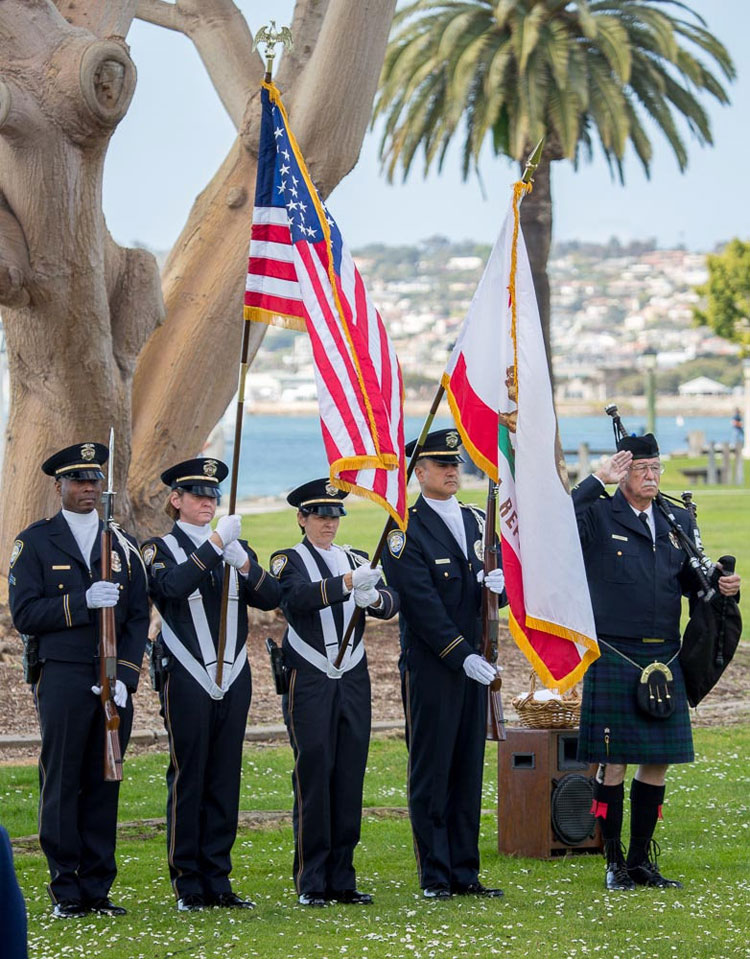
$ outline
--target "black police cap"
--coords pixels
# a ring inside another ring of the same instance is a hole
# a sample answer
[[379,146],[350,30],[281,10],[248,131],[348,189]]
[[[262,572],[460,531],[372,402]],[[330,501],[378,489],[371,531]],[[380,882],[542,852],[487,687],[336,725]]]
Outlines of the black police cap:
[[219,499],[221,494],[219,485],[228,475],[229,469],[227,465],[221,461],[213,458],[205,458],[199,457],[181,462],[164,471],[161,475],[162,482],[173,489],[179,488],[187,491],[196,496],[209,496]]
[[287,503],[305,513],[315,513],[321,516],[345,516],[346,512],[341,501],[347,497],[348,493],[339,489],[332,484],[328,478],[321,478],[306,483],[291,491],[287,497]]
[[[461,439],[457,429],[442,429],[428,433],[420,453],[420,457],[426,457],[438,459],[442,462],[452,464],[457,464],[465,461],[460,455]],[[419,440],[415,439],[405,445],[405,452],[407,456],[411,456]]]
[[67,447],[50,456],[41,466],[44,473],[57,479],[89,479],[100,480],[104,478],[102,467],[107,461],[109,452],[108,447],[103,444],[91,442],[84,442]]
[[623,437],[617,441],[617,448],[619,452],[625,450],[633,453],[633,459],[640,459],[651,458],[659,456],[659,450],[655,435],[648,433],[641,436],[634,436],[634,435]]

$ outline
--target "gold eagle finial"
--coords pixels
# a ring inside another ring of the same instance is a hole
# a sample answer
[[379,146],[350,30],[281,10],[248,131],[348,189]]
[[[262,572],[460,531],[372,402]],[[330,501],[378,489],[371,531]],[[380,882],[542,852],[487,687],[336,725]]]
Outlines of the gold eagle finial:
[[261,43],[265,45],[266,70],[267,79],[270,79],[276,46],[280,42],[285,50],[291,50],[293,46],[292,31],[286,26],[277,29],[275,20],[270,20],[268,25],[262,26],[255,35],[253,48],[257,49]]

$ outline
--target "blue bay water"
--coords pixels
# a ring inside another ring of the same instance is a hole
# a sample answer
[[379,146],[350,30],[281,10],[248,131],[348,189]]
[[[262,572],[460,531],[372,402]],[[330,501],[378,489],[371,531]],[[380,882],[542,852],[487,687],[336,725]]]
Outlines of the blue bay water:
[[[250,415],[244,419],[238,490],[238,498],[243,499],[281,495],[307,480],[326,475],[328,471],[318,418],[314,415]],[[663,453],[686,448],[688,433],[693,430],[703,430],[707,442],[732,442],[729,416],[723,417],[685,417],[679,424],[674,417],[657,417],[657,436]],[[592,450],[615,450],[611,420],[603,414],[591,416],[565,417],[560,420],[561,441],[565,450],[575,450],[581,442],[587,442]],[[408,416],[405,421],[406,441],[418,435],[424,420],[419,416]],[[629,432],[642,433],[645,427],[643,417],[626,417],[624,422]],[[233,429],[227,428],[225,446],[222,458],[230,463],[233,443]],[[438,416],[433,424],[435,429],[453,426],[450,416]]]

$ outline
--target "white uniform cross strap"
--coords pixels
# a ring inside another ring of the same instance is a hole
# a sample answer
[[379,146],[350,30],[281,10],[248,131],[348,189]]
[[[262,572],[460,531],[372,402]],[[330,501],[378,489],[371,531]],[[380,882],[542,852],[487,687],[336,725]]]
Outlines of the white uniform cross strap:
[[[162,635],[168,649],[182,665],[214,700],[222,699],[241,671],[247,658],[244,642],[236,657],[238,606],[238,585],[237,572],[233,567],[225,566],[225,575],[230,575],[229,598],[226,623],[227,639],[224,656],[224,665],[230,667],[220,688],[212,678],[206,667],[216,663],[216,652],[200,591],[196,589],[188,598],[191,617],[201,652],[202,664],[191,654],[173,630],[162,613]],[[178,564],[184,563],[189,558],[173,534],[168,534],[161,539]]]
[[[332,679],[340,679],[343,674],[356,666],[362,660],[364,653],[364,639],[354,648],[349,644],[340,668],[333,666],[338,653],[340,640],[344,637],[338,635],[331,607],[327,606],[319,611],[326,654],[326,657],[309,644],[289,624],[287,637],[291,647],[304,659]],[[320,582],[323,577],[310,551],[303,543],[299,543],[294,548],[302,560],[311,582]],[[352,592],[343,604],[344,624],[344,634],[356,607]],[[349,552],[334,545],[330,549],[336,550],[338,555],[345,555],[347,564],[352,569],[354,565]]]

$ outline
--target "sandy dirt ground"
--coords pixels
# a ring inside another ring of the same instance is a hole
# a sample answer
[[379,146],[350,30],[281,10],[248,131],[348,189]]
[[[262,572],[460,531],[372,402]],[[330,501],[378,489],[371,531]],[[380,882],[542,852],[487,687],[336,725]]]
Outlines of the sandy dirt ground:
[[[6,620],[0,623],[0,737],[38,734],[37,720],[29,687],[23,682],[21,661],[22,645],[19,637]],[[383,623],[371,621],[367,628],[366,645],[372,684],[373,720],[400,722],[403,718],[397,662],[399,645],[397,621]],[[249,719],[252,726],[280,724],[282,720],[280,701],[274,690],[264,640],[268,635],[280,642],[285,623],[280,613],[257,614],[251,629],[248,647],[253,677],[253,696]],[[743,644],[719,684],[692,715],[696,726],[722,726],[750,722],[750,697],[747,692],[750,675],[750,648]],[[503,696],[506,719],[510,725],[518,725],[518,719],[512,705],[513,699],[529,690],[530,668],[525,658],[516,647],[507,629],[501,628],[500,657],[503,667]],[[134,699],[134,729],[163,731],[157,694],[150,688],[145,663],[141,682]],[[0,744],[0,762],[35,761],[38,748],[33,744],[11,747]],[[163,743],[153,748],[164,748]]]

